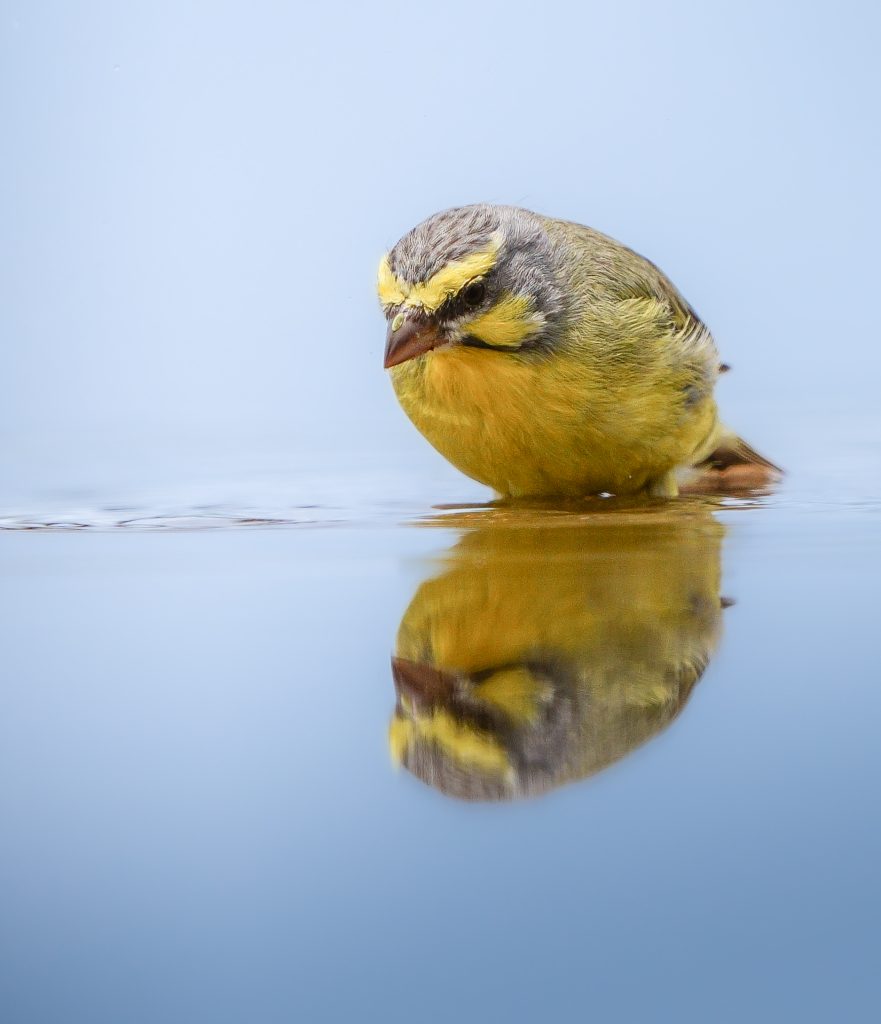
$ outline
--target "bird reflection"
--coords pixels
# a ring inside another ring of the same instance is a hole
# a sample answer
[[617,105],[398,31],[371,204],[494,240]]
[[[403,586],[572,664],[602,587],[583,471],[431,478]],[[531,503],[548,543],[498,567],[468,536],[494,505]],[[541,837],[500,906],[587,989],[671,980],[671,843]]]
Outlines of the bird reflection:
[[504,800],[542,794],[560,785],[590,776],[625,756],[665,728],[683,708],[713,653],[721,629],[720,550],[724,530],[703,504],[667,509],[572,515],[491,510],[444,520],[444,524],[464,526],[464,535],[446,556],[444,572],[421,583],[400,624],[392,666],[397,702],[389,733],[392,756],[425,783],[451,796],[469,800]]

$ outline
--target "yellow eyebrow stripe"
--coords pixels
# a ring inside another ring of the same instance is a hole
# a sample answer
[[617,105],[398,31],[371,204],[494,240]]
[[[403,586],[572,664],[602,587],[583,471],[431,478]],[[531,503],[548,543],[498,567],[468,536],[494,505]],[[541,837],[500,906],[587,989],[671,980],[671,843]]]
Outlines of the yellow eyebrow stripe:
[[388,255],[385,255],[380,262],[378,271],[377,288],[382,305],[397,305],[403,303],[406,297],[405,291],[392,271],[389,264]]
[[436,310],[450,297],[456,294],[472,279],[488,273],[495,265],[500,245],[499,240],[494,237],[486,248],[449,263],[424,282],[410,284],[397,277],[390,268],[388,256],[384,256],[379,266],[377,286],[380,300],[383,305],[396,305],[403,304],[409,307],[419,306],[430,312]]
[[393,718],[389,731],[389,744],[393,760],[400,765],[409,746],[420,740],[434,743],[461,765],[497,775],[506,776],[510,773],[510,762],[501,744],[490,734],[480,732],[457,720],[444,710],[438,709],[429,715],[415,719]]

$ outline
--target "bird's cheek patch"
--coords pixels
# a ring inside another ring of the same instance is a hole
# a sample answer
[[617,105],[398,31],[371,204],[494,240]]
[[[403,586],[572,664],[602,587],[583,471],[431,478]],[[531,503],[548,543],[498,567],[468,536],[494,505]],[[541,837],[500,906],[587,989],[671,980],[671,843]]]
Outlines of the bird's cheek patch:
[[511,721],[521,725],[531,724],[537,719],[542,704],[551,699],[553,695],[551,687],[537,679],[527,667],[520,666],[498,671],[477,685],[476,692],[481,700],[492,705],[504,713]]
[[467,333],[494,347],[517,349],[531,336],[538,332],[544,324],[544,317],[534,309],[530,301],[524,297],[506,293],[494,306],[463,326]]

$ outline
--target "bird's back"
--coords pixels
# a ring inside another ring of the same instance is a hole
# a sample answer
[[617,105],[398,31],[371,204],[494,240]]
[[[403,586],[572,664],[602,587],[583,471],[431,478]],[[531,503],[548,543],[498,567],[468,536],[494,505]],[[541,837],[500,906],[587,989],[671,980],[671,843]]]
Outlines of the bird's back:
[[566,221],[545,219],[545,226],[568,288],[570,301],[561,342],[561,358],[590,369],[591,386],[587,395],[588,413],[617,454],[620,468],[637,479],[648,473],[658,481],[679,466],[700,460],[711,450],[718,427],[713,391],[719,372],[719,356],[710,331],[668,277],[651,261],[592,228]]

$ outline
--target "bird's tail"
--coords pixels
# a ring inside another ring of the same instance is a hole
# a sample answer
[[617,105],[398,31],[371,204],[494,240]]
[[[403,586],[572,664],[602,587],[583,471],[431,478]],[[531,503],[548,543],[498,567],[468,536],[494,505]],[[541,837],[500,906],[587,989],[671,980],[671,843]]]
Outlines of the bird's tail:
[[735,433],[722,426],[711,452],[694,465],[683,483],[683,490],[695,492],[720,491],[746,491],[766,489],[779,481],[783,474],[782,469],[759,453]]

